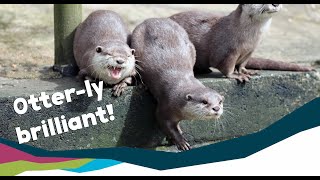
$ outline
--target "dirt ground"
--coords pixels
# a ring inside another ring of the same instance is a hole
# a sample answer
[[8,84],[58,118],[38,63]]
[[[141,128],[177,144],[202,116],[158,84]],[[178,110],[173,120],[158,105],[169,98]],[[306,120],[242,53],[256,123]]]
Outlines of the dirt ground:
[[[48,69],[54,64],[54,46],[53,9],[53,5],[9,4],[0,4],[0,77],[21,78],[45,78],[60,76]],[[320,31],[320,24],[310,18],[306,12],[303,5],[285,5],[283,10],[279,16],[274,19],[273,28],[267,38],[261,45],[257,51],[256,55],[271,58],[280,58],[290,60],[294,62],[305,61],[314,61],[320,59],[320,43],[315,43],[320,41],[318,32]],[[127,22],[132,30],[133,28],[147,18],[156,17],[166,17],[178,12],[189,10],[212,10],[227,13],[233,10],[238,5],[232,4],[224,5],[220,4],[200,5],[158,5],[154,4],[146,5],[114,5],[91,5],[83,5],[83,17],[85,18],[91,12],[98,9],[109,9],[119,13]],[[279,39],[287,42],[279,45]],[[278,32],[281,28],[287,30]],[[298,26],[302,28],[290,28]]]

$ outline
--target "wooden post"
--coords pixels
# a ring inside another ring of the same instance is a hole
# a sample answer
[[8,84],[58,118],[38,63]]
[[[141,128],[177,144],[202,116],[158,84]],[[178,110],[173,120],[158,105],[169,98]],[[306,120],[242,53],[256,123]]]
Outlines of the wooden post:
[[82,22],[82,4],[54,4],[54,27],[55,59],[54,70],[59,72],[66,76],[72,76],[77,74],[78,70],[74,57],[73,52],[73,42],[75,30],[78,25]]

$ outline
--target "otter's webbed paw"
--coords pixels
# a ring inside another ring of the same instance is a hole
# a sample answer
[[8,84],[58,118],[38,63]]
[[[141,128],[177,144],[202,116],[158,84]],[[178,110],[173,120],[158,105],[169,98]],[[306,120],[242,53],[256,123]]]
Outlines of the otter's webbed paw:
[[187,141],[183,138],[183,139],[175,143],[178,149],[182,151],[192,150],[191,149],[191,147]]
[[113,95],[117,97],[119,97],[125,90],[127,86],[127,83],[122,81],[123,82],[121,82],[118,84],[114,85],[113,90]]
[[251,76],[246,74],[231,74],[226,76],[229,78],[234,79],[235,79],[241,83],[249,82],[249,81],[251,78]]
[[179,126],[178,125],[178,130],[179,134],[177,138],[176,136],[177,139],[172,138],[168,136],[167,135],[166,139],[168,143],[168,145],[176,145],[178,149],[178,150],[185,151],[190,150],[191,148],[190,144],[187,141],[182,135],[182,132]]
[[128,77],[124,79],[119,83],[115,85],[114,84],[113,91],[113,95],[117,97],[119,97],[125,90],[128,85],[128,84],[132,84],[132,77]]

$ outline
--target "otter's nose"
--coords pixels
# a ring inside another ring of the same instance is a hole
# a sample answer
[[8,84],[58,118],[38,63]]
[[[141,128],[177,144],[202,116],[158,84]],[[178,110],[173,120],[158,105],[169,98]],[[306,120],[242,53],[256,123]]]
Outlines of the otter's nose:
[[277,7],[280,5],[278,4],[272,4],[272,6]]
[[216,112],[217,112],[221,109],[220,108],[219,106],[215,106],[214,108],[213,106],[213,110]]
[[116,60],[117,63],[121,65],[122,64],[126,61],[122,60]]

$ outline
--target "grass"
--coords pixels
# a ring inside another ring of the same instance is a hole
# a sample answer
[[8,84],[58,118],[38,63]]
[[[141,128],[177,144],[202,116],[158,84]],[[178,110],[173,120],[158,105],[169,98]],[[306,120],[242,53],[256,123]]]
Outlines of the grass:
[[[54,51],[53,4],[1,4],[0,9],[0,77],[17,78],[47,78],[60,77],[60,75],[51,71],[50,68],[54,62]],[[273,58],[285,60],[299,61],[303,59],[311,60],[320,58],[320,53],[318,50],[320,47],[320,43],[314,43],[320,41],[318,34],[320,28],[319,24],[309,22],[305,22],[307,18],[303,5],[284,5],[285,9],[274,20],[271,31],[268,36],[269,38],[265,38],[261,47],[256,50],[257,54],[268,58]],[[120,14],[128,24],[131,30],[145,19],[155,17],[167,17],[178,12],[190,10],[212,10],[227,13],[235,9],[236,5],[232,4],[226,5],[217,4],[201,5],[196,5],[184,4],[180,5],[170,4],[138,4],[133,5],[101,4],[91,4],[89,5],[83,5],[83,18],[87,17],[90,12],[99,9],[107,9],[112,10]]]
[[[46,4],[42,5],[22,4],[1,4],[0,9],[0,77],[17,78],[15,79],[28,78],[46,78],[61,77],[56,73],[52,72],[50,69],[54,62],[54,46],[53,5]],[[83,17],[87,17],[89,13],[97,9],[109,9],[118,12],[125,20],[129,24],[130,29],[134,29],[137,24],[141,23],[144,19],[152,17],[165,17],[183,10],[184,9],[191,9],[194,7],[190,5],[116,5],[112,4],[102,5],[97,5],[92,4],[88,5],[83,5]],[[216,5],[224,10],[231,10],[233,5],[227,8],[223,5]]]

